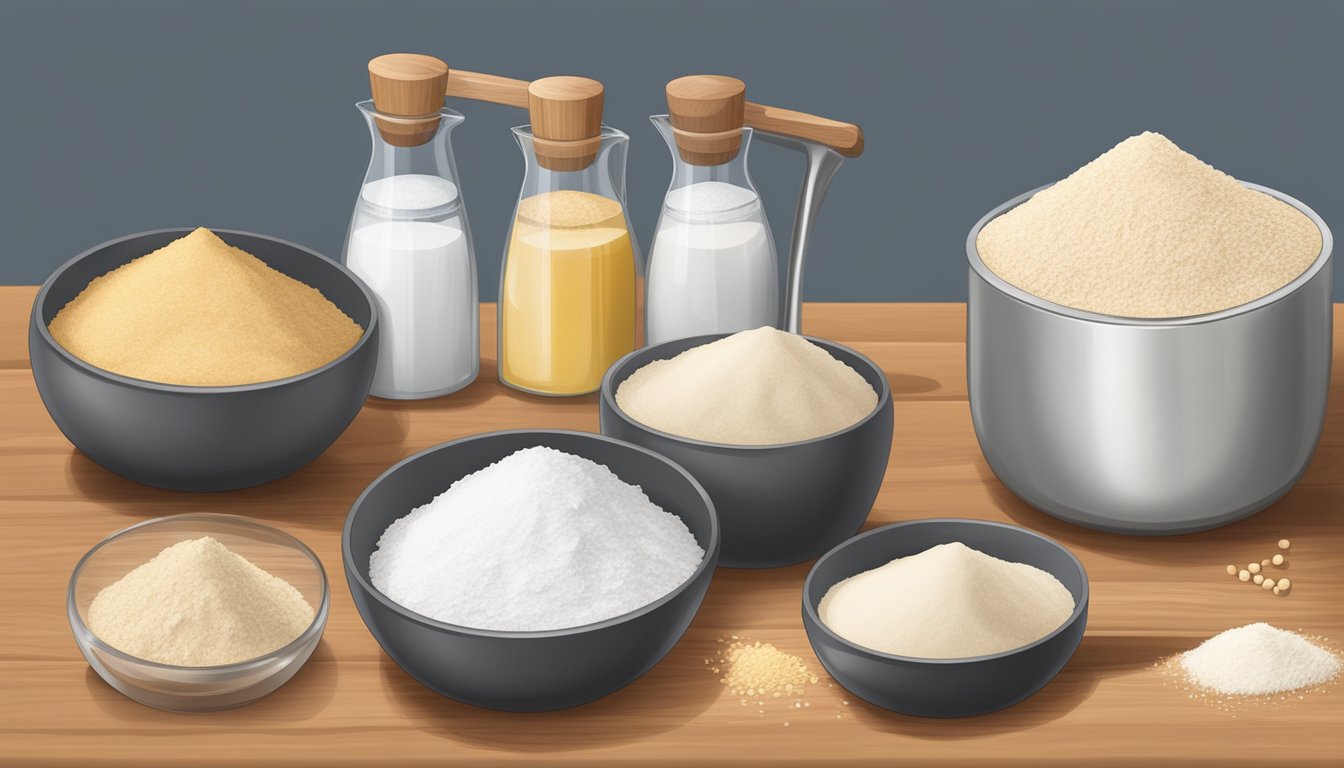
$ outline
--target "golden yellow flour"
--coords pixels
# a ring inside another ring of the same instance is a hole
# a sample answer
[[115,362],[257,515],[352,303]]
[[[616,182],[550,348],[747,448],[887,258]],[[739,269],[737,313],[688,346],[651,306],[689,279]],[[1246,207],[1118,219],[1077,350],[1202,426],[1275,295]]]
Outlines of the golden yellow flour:
[[316,289],[276,271],[252,255],[230,245],[203,227],[188,235],[97,278],[58,313],[49,326],[51,334],[65,349],[88,363],[124,376],[170,384],[209,386],[241,385],[284,378],[315,369],[341,356],[356,343],[364,331]]
[[1148,132],[1124,141],[1063,180],[987,224],[978,235],[976,246],[983,264],[1002,279],[1034,295],[1064,306],[1116,316],[1158,318],[1191,316],[1228,309],[1270,294],[1300,276],[1319,256],[1323,242],[1319,228],[1299,210],[1250,188],[1185,152],[1160,134]]

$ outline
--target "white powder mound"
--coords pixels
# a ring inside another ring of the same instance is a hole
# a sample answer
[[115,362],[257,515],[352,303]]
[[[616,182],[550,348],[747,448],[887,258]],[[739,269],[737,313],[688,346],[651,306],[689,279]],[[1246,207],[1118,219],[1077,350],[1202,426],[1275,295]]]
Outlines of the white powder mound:
[[919,658],[961,658],[999,653],[1024,646],[1053,632],[1071,616],[1076,606],[1071,592],[1050,573],[1029,565],[997,559],[958,542],[942,544],[841,581],[829,589],[817,608],[822,622],[835,633],[856,644],[884,653]]
[[169,547],[116,582],[100,590],[88,609],[87,623],[93,634],[113,647],[138,658],[179,666],[214,666],[252,659],[282,648],[303,633],[313,623],[314,610],[295,587],[260,568],[211,537],[183,541]]
[[1191,316],[1235,307],[1274,292],[1302,274],[1318,256],[1323,245],[1319,228],[1296,208],[1249,188],[1185,152],[1160,134],[1149,132],[1128,139],[1053,186],[984,226],[975,242],[982,262],[1003,280],[1038,297],[1073,308],[1117,316],[1155,318]]
[[700,213],[724,212],[743,207],[757,200],[757,195],[750,189],[729,183],[716,181],[707,181],[690,184],[670,191],[666,194],[665,203],[668,207],[678,211]]
[[1341,661],[1336,655],[1297,634],[1260,622],[1224,631],[1178,657],[1180,668],[1194,685],[1220,694],[1250,696],[1269,695],[1327,683],[1335,679],[1341,671]]
[[693,573],[706,555],[681,519],[653,504],[638,486],[626,484],[602,464],[545,447],[526,448],[458,481],[432,501],[389,525],[370,559],[370,579],[390,599],[424,616],[459,626],[506,631],[538,631],[574,627],[619,616],[653,602],[676,589]]
[[422,174],[400,174],[372,181],[362,187],[361,196],[369,203],[385,208],[406,211],[422,211],[445,206],[457,199],[458,191],[456,184],[437,176]]
[[743,332],[686,351],[670,359],[651,362],[628,377],[615,392],[618,406],[634,420],[664,432],[708,442],[741,445],[781,444],[815,438],[845,429],[865,418],[877,405],[878,394],[859,373],[804,338],[768,326]]

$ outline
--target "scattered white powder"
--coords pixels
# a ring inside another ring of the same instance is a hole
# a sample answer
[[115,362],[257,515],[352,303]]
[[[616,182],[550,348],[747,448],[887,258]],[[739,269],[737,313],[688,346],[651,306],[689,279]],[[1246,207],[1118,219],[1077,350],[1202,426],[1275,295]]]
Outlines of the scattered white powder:
[[180,666],[210,666],[228,664],[263,656],[292,642],[312,624],[315,611],[296,588],[234,552],[211,536],[175,543],[97,594],[88,609],[87,623],[92,633],[108,644],[137,658]]
[[750,189],[730,183],[715,181],[707,181],[694,183],[669,191],[665,199],[665,205],[677,211],[697,213],[724,212],[740,208],[756,201],[759,197]]
[[1336,655],[1297,634],[1260,622],[1224,631],[1178,657],[1179,666],[1192,684],[1219,694],[1246,696],[1262,696],[1324,684],[1334,680],[1340,673],[1342,663]]
[[1303,273],[1319,255],[1322,245],[1320,229],[1300,211],[1265,194],[1250,189],[1185,152],[1163,136],[1150,132],[1129,138],[1058,183],[984,226],[975,243],[983,263],[1006,282],[1053,303],[1099,313],[1132,317],[1180,317],[1214,312],[1247,303],[1277,290]]
[[658,600],[685,582],[700,564],[705,554],[681,519],[653,504],[638,486],[626,484],[602,464],[545,447],[526,448],[458,481],[432,501],[389,525],[370,559],[370,579],[381,592],[408,609],[446,623],[482,629],[513,631],[538,631],[573,627],[616,617]]
[[835,633],[856,644],[884,653],[919,658],[961,658],[999,653],[1024,646],[1053,632],[1071,616],[1076,606],[1071,592],[1052,575],[1030,565],[1000,560],[958,542],[942,544],[841,581],[829,589],[818,606],[820,618]]
[[686,351],[670,359],[650,362],[623,381],[616,392],[617,405],[634,420],[664,432],[708,442],[743,445],[779,444],[810,439],[843,430],[865,418],[877,405],[877,392],[859,373],[804,338],[768,326],[743,332]]
[[366,202],[385,208],[406,211],[420,211],[446,206],[458,198],[458,191],[455,184],[438,176],[423,174],[406,174],[392,176],[370,182],[362,187],[361,195]]

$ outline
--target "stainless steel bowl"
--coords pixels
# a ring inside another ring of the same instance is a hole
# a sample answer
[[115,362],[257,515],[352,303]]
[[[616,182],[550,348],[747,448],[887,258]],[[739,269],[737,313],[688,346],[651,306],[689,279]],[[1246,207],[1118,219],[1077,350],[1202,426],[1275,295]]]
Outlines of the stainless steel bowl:
[[969,233],[968,388],[975,431],[988,464],[1001,481],[1024,501],[1058,518],[1097,529],[1136,534],[1176,534],[1213,528],[1248,516],[1272,504],[1298,481],[1311,459],[1322,431],[1331,365],[1332,307],[1332,236],[1317,213],[1294,198],[1248,182],[1247,187],[1277,198],[1307,215],[1320,229],[1323,249],[1311,266],[1291,283],[1253,302],[1218,312],[1176,319],[1139,319],[1109,316],[1065,307],[1031,295],[999,278],[982,263],[975,246],[978,233],[990,220],[1031,198],[1039,189],[1014,198],[983,217]]

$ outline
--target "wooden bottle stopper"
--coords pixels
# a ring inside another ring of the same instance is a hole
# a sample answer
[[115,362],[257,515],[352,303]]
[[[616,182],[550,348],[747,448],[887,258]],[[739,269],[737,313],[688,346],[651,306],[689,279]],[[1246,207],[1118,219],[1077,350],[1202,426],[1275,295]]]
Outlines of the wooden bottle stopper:
[[707,166],[723,164],[733,159],[740,149],[744,122],[745,84],[737,78],[714,75],[685,76],[671,81],[665,89],[670,121],[678,151],[683,161],[692,165]]
[[369,61],[368,68],[374,105],[381,116],[374,118],[380,133],[389,144],[406,147],[421,145],[431,140],[437,131],[440,123],[439,113],[442,107],[450,68],[442,61],[429,55],[398,53],[379,56]]
[[531,82],[528,87],[528,101],[534,148],[539,165],[553,171],[573,171],[585,169],[595,160],[601,144],[601,126],[604,96],[604,88],[600,82],[588,78],[569,76],[545,77]]

